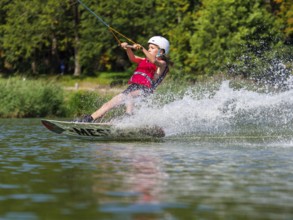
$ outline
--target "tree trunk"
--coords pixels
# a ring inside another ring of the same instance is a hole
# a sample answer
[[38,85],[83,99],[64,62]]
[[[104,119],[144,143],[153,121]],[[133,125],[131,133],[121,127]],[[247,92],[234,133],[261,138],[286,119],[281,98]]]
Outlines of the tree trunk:
[[35,74],[37,73],[37,67],[36,62],[34,59],[31,64],[32,73]]
[[78,32],[79,22],[79,17],[78,4],[73,4],[74,15],[74,19],[75,27],[74,25],[75,30],[74,31],[75,35],[74,50],[74,65],[75,63],[74,72],[73,76],[80,76],[81,74],[80,56],[79,45],[80,47],[80,41]]
[[79,49],[79,44],[80,44],[78,35],[75,36],[75,41],[74,56],[74,61],[75,65],[74,70],[74,74],[72,75],[76,76],[80,76],[81,72],[80,60]]

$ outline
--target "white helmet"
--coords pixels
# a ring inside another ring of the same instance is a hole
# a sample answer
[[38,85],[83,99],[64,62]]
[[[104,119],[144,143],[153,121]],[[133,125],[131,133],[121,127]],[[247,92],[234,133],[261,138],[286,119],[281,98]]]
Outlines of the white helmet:
[[157,45],[160,49],[164,49],[165,50],[165,54],[168,54],[170,45],[168,40],[165,38],[161,36],[155,36],[151,38],[150,38],[148,42],[149,43]]

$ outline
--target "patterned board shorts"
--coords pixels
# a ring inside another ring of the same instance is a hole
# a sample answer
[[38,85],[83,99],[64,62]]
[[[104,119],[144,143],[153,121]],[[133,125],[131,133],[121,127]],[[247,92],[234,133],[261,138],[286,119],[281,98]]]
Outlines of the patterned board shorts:
[[126,89],[122,92],[123,94],[127,95],[133,91],[139,90],[141,91],[141,95],[146,97],[147,96],[153,93],[153,89],[140,84],[136,84],[134,83],[132,84]]

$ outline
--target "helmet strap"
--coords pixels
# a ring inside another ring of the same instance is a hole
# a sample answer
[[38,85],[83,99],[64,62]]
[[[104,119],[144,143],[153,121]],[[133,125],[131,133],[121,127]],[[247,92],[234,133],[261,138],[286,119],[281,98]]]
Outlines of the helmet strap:
[[156,56],[158,58],[162,56],[161,51],[162,49],[160,47]]

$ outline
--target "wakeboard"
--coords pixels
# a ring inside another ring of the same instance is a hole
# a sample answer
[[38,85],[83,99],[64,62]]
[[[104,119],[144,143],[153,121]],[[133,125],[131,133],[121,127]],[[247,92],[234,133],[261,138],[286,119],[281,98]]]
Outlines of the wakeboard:
[[110,123],[91,123],[77,122],[63,121],[42,119],[41,121],[44,126],[49,130],[57,134],[72,137],[87,139],[100,140],[114,140],[131,139],[135,140],[142,139],[147,139],[164,138],[165,134],[164,130],[158,126],[126,126],[120,127]]

